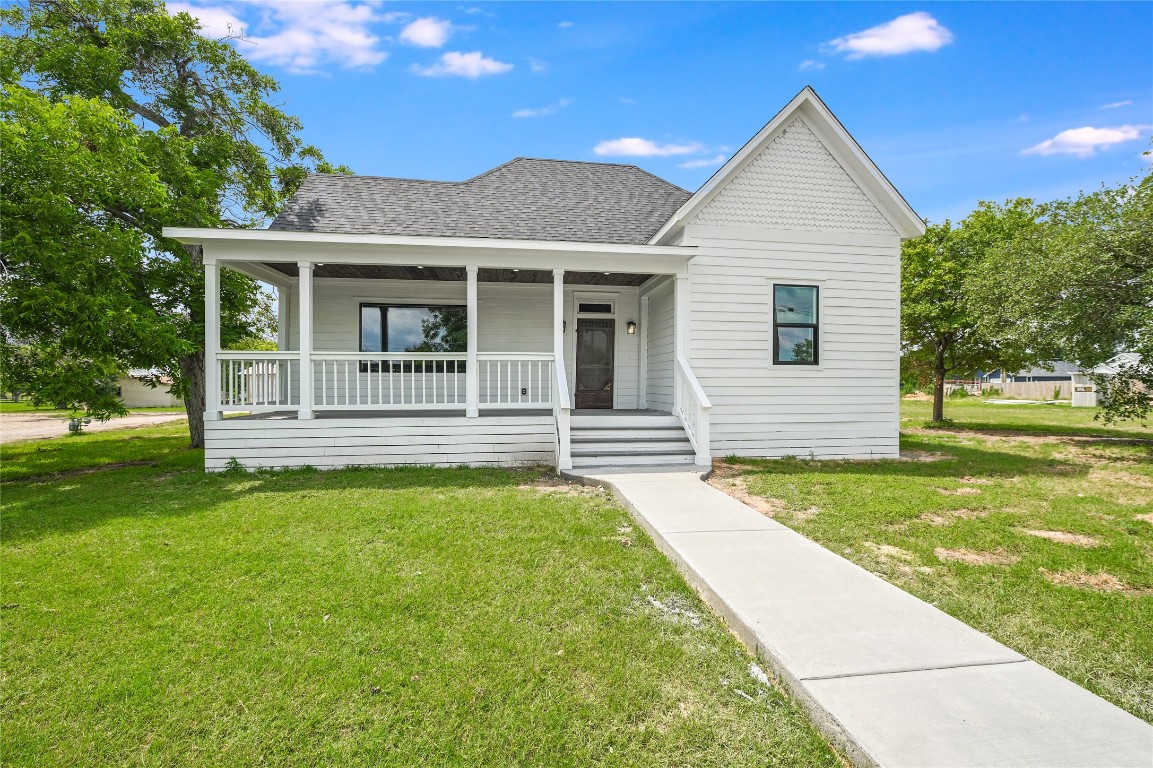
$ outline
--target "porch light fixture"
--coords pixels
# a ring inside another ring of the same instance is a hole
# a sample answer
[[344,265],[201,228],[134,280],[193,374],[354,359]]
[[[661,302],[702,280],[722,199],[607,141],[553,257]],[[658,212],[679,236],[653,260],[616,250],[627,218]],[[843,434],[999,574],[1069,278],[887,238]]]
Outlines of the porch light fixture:
[[631,320],[626,323],[626,333],[630,335],[634,335],[637,329],[637,325],[635,321]]

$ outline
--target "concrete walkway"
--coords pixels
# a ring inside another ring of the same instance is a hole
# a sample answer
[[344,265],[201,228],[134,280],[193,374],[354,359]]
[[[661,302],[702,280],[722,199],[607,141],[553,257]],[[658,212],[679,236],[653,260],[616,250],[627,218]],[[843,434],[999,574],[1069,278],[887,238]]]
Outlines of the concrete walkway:
[[1153,727],[701,481],[703,467],[696,471],[590,470],[567,473],[571,478],[611,488],[668,555],[753,652],[771,666],[825,734],[858,765],[960,768],[964,766],[1153,766]]

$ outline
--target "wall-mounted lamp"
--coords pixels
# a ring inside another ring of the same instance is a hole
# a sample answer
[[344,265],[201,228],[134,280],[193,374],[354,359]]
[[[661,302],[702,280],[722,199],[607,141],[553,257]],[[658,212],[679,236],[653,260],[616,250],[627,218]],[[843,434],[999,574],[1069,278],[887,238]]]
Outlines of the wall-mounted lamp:
[[635,334],[637,329],[637,325],[635,321],[629,320],[626,325],[626,330],[627,334],[631,335]]

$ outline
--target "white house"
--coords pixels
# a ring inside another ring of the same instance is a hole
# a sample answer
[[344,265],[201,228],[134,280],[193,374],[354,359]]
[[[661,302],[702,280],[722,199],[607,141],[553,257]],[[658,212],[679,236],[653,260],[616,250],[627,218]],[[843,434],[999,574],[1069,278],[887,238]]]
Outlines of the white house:
[[120,399],[124,406],[130,408],[153,407],[178,407],[183,405],[183,400],[168,391],[167,387],[172,383],[170,379],[162,378],[162,385],[155,387],[149,386],[147,382],[154,379],[159,375],[156,371],[145,369],[132,369],[126,374],[117,378],[116,383]]
[[1073,390],[1072,407],[1096,407],[1105,394],[1099,391],[1093,376],[1109,378],[1117,374],[1122,367],[1141,363],[1141,354],[1124,352],[1117,355],[1088,371],[1074,371],[1071,375]]
[[[234,458],[246,466],[554,463],[559,468],[618,464],[707,463],[719,456],[893,457],[898,453],[899,258],[901,241],[923,233],[921,220],[813,91],[806,87],[694,194],[633,166],[520,158],[461,183],[331,175],[312,175],[267,230],[171,228],[166,235],[204,248],[207,311],[206,467],[217,470]],[[218,298],[220,268],[234,269],[276,286],[280,297],[279,352],[224,352],[219,349]]]

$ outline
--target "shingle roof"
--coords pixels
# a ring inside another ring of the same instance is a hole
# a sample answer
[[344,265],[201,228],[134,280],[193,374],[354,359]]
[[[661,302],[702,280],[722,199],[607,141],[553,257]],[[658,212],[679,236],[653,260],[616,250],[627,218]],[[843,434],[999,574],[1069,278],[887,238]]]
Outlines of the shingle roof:
[[269,229],[322,232],[644,244],[692,194],[633,165],[624,165],[554,160],[518,158],[463,182],[440,182],[380,177],[327,174],[311,174],[271,224]]

